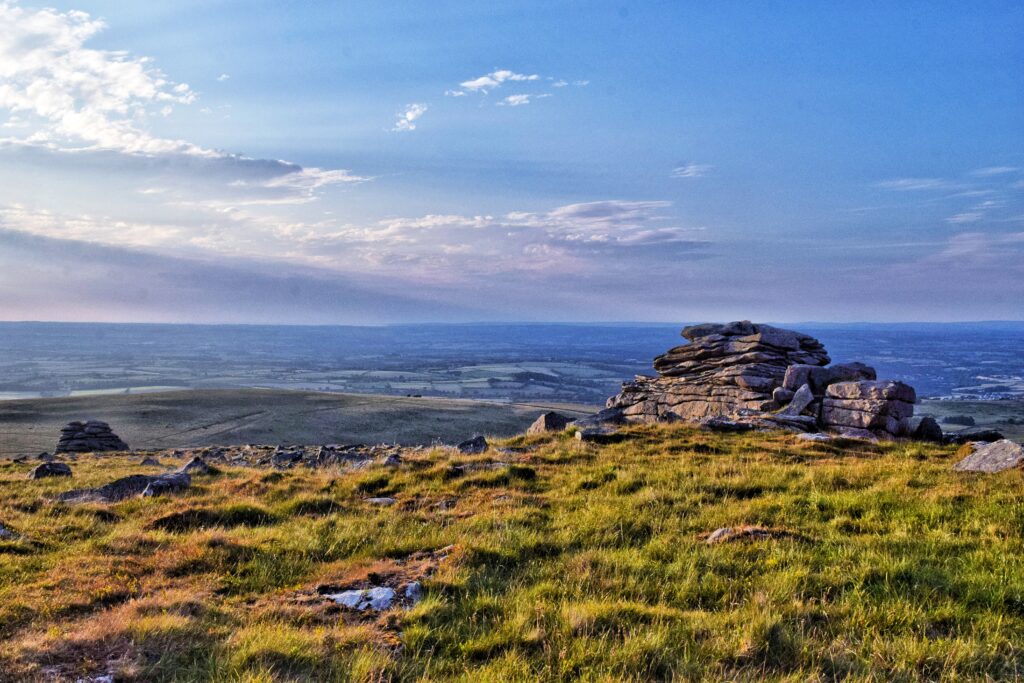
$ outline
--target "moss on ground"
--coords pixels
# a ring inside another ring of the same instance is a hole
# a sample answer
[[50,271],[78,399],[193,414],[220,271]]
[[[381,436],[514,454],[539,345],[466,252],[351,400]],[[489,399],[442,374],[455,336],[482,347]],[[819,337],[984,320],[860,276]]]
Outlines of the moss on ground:
[[[121,680],[159,681],[604,680],[1003,680],[1024,677],[1024,478],[1019,470],[990,476],[954,473],[955,448],[915,444],[805,443],[787,435],[720,435],[672,425],[632,427],[618,444],[580,444],[566,435],[507,439],[511,452],[466,456],[431,450],[396,467],[356,471],[298,469],[271,475],[265,470],[225,467],[219,476],[199,476],[187,494],[111,504],[55,505],[47,500],[66,488],[100,484],[138,470],[138,456],[79,458],[73,480],[25,481],[26,465],[0,464],[0,522],[25,538],[0,541],[0,680],[54,680],[113,672]],[[316,596],[317,585],[364,585],[398,576],[422,578],[426,597],[411,609],[372,615],[349,613]],[[703,538],[718,527],[754,525],[788,533],[710,545]],[[393,506],[373,506],[363,500],[377,494],[396,498]]]

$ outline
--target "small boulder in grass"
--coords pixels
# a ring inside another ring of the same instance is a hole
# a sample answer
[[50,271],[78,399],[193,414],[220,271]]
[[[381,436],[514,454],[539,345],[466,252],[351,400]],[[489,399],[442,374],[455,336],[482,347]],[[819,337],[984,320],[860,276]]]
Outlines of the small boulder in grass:
[[573,419],[559,413],[552,411],[541,414],[531,425],[526,432],[529,435],[537,435],[552,432],[559,432],[565,430],[568,425],[573,422]]
[[207,464],[201,457],[195,456],[178,470],[178,472],[183,473],[187,473],[193,475],[199,475],[214,474],[218,473],[218,470]]
[[485,437],[481,435],[479,435],[462,442],[457,445],[456,448],[460,453],[467,454],[479,454],[484,452],[488,449],[489,445]]
[[963,447],[962,450],[972,451],[954,466],[954,470],[964,472],[996,473],[1022,466],[1024,462],[1024,447],[1010,440],[1005,439],[989,443],[973,443]]
[[32,480],[36,480],[53,477],[72,477],[72,469],[66,464],[58,462],[44,462],[32,470],[29,474],[28,478]]

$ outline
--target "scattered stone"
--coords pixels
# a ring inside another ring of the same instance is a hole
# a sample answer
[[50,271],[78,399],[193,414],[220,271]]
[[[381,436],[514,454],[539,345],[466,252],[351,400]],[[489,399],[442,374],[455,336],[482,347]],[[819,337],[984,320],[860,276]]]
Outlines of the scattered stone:
[[830,430],[833,434],[842,438],[863,440],[873,442],[877,442],[879,439],[874,433],[868,430],[853,427],[833,426]]
[[[170,478],[175,478],[183,474],[187,477],[187,474],[181,472],[167,475],[129,475],[99,487],[73,490],[58,495],[56,500],[60,502],[71,503],[98,502],[113,503],[143,494],[150,486],[154,482]],[[176,478],[173,486],[166,487],[162,484],[158,484],[156,488],[164,492],[171,490],[180,490],[180,483],[184,480]]]
[[606,425],[601,426],[585,427],[576,431],[574,438],[578,441],[585,443],[603,443],[608,441],[618,432],[617,428]]
[[763,527],[746,525],[738,527],[723,527],[716,530],[707,535],[704,540],[709,545],[742,540],[764,540],[790,538],[796,540],[806,540],[802,535],[782,529],[771,529]]
[[796,435],[797,439],[805,441],[818,442],[827,442],[832,440],[834,437],[828,434],[815,432],[816,433],[803,433]]
[[33,469],[27,477],[31,480],[35,480],[52,477],[72,477],[72,469],[66,464],[58,462],[44,462]]
[[786,416],[800,416],[814,401],[815,397],[809,385],[810,384],[802,384],[796,391],[793,396],[789,405],[782,409],[779,414]]
[[1024,461],[1024,449],[1021,445],[1006,439],[1002,439],[991,443],[976,443],[972,444],[974,451],[955,465],[953,470],[965,472],[975,472],[994,473],[1021,466]]
[[617,408],[605,408],[597,413],[573,420],[573,425],[582,429],[593,427],[598,427],[610,425],[621,425],[627,422],[622,410]]
[[942,419],[942,424],[966,426],[973,427],[976,423],[974,417],[967,415],[950,415]]
[[994,442],[1006,439],[1002,433],[995,429],[978,427],[961,430],[944,436],[944,442],[950,444],[961,444],[973,442]]
[[412,581],[405,586],[403,592],[404,597],[413,604],[417,603],[422,599],[423,593],[422,584],[418,581]]
[[217,473],[217,470],[209,465],[200,457],[196,456],[190,460],[177,471],[180,473],[187,473],[197,475],[205,475]]
[[326,596],[339,604],[362,612],[368,609],[375,611],[384,611],[390,608],[396,597],[396,592],[393,588],[385,587],[374,587],[368,589],[348,590]]
[[479,435],[462,442],[457,445],[456,448],[460,453],[467,454],[479,454],[484,452],[488,449],[489,445],[485,437],[481,435]]
[[925,441],[937,443],[943,443],[944,439],[944,435],[938,422],[933,418],[928,415],[916,420],[916,424],[911,423],[913,438],[920,441]]
[[551,432],[559,432],[564,430],[569,424],[573,422],[573,419],[559,413],[552,411],[544,413],[537,418],[528,429],[526,433],[529,435],[536,435]]
[[724,432],[746,432],[758,429],[757,425],[749,421],[735,420],[719,416],[706,419],[699,422],[700,426],[711,431]]
[[164,475],[154,478],[140,494],[144,497],[154,497],[182,491],[188,488],[191,484],[191,478],[189,474],[185,472],[176,472],[176,473]]
[[781,406],[785,406],[791,402],[795,394],[795,392],[784,387],[778,387],[772,391],[772,399],[775,404]]
[[139,466],[162,466],[162,463],[156,458],[151,456],[147,456],[139,462]]
[[0,540],[5,540],[14,541],[19,539],[20,535],[11,530],[0,523]]
[[52,462],[56,460],[56,457],[47,452],[42,452],[36,456],[36,460],[44,462]]
[[373,505],[382,506],[389,506],[393,505],[397,502],[396,499],[389,497],[371,497],[363,499],[366,503]]
[[86,422],[76,421],[67,424],[61,431],[61,436],[55,449],[54,453],[80,453],[129,450],[128,445],[115,434],[106,422],[95,420],[90,420]]
[[398,467],[402,464],[402,460],[400,455],[396,453],[393,453],[388,455],[381,461],[381,465],[388,467]]

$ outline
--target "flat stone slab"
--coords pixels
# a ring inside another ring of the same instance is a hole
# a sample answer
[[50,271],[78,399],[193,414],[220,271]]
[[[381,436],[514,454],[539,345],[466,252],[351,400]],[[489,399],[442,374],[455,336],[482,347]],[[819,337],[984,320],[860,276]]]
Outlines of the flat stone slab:
[[988,443],[975,443],[973,452],[954,466],[954,471],[973,472],[995,473],[1021,466],[1024,461],[1024,447],[1007,439]]

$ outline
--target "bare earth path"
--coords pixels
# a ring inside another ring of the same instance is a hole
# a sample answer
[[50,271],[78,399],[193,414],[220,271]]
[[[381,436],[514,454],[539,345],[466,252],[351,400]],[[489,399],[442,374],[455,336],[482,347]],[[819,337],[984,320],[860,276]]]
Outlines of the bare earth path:
[[478,433],[505,437],[522,431],[543,411],[554,409],[569,415],[581,415],[597,410],[592,406],[542,403],[506,404],[454,399],[423,398],[251,389],[196,390],[146,394],[0,401],[0,457],[32,455],[53,449],[62,426],[73,419],[97,419],[105,421],[133,448],[140,449],[255,443],[281,444],[298,443],[371,443],[392,442],[406,444],[454,443]]

